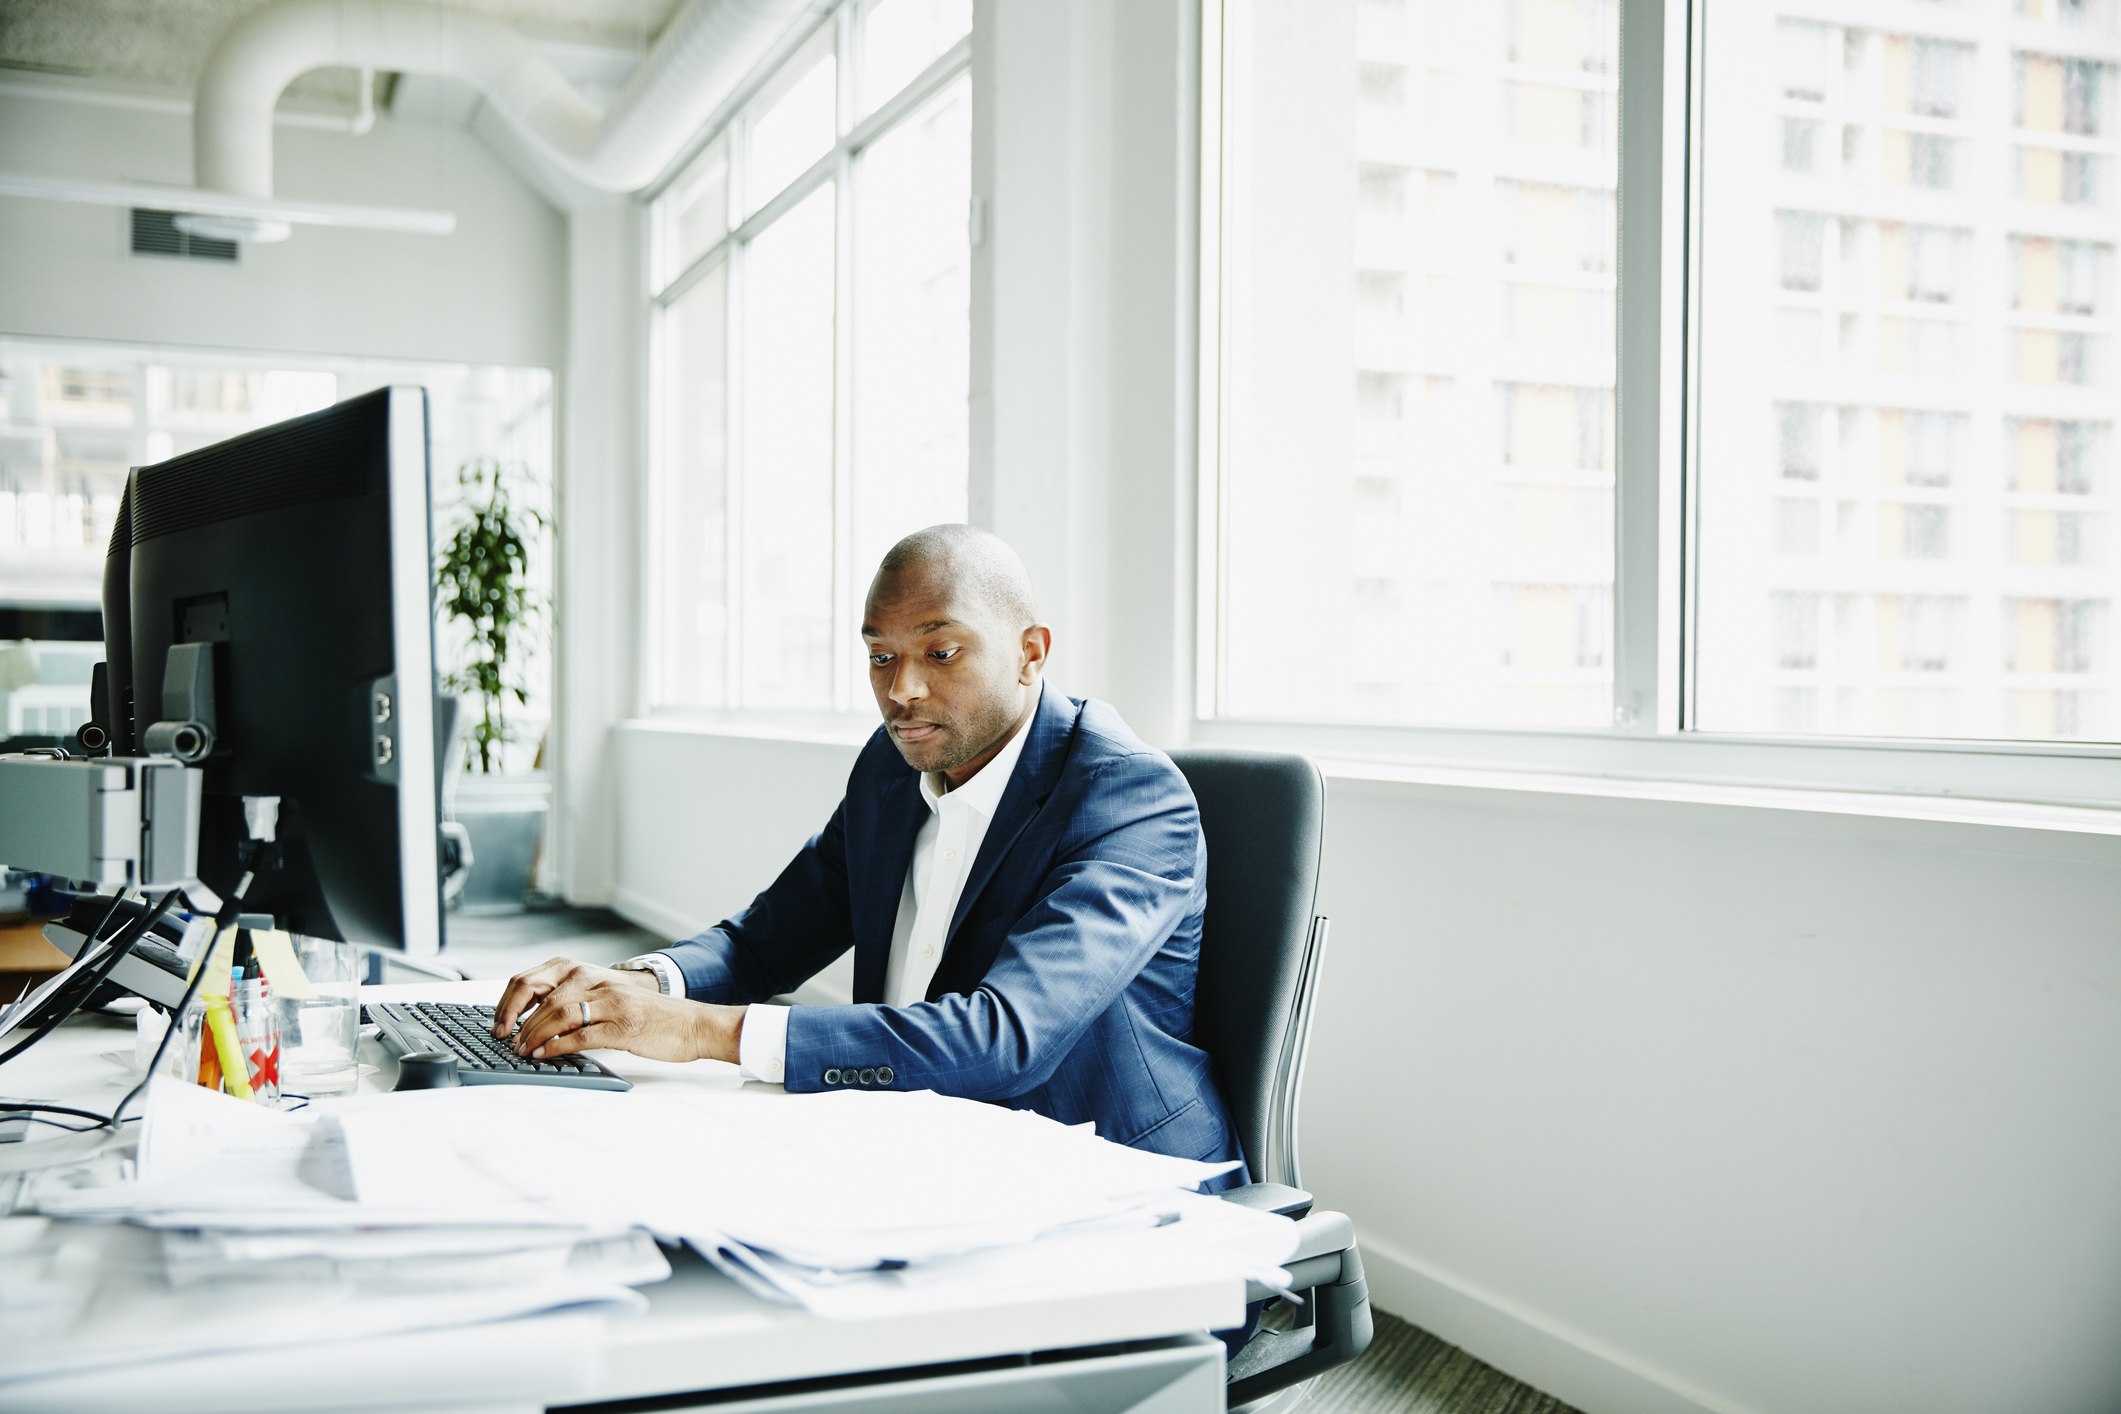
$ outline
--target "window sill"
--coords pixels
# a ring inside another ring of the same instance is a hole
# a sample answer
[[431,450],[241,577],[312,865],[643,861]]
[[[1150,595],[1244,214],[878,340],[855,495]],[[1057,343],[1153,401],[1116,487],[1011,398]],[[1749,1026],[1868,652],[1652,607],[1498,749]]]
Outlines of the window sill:
[[1194,743],[1302,751],[1337,778],[1747,807],[2100,834],[2121,834],[2121,751],[2110,745],[2061,746],[2043,743],[1861,741],[1742,738],[1690,733],[1673,735],[1383,727],[1219,719],[1194,722]]
[[[2108,747],[2079,754],[2067,748],[1963,743],[1928,752],[1910,743],[1803,743],[1699,737],[1628,737],[1620,734],[1448,731],[1221,720],[1194,723],[1194,745],[1231,745],[1304,752],[1331,780],[1739,808],[2121,837],[2121,759]],[[729,714],[630,718],[620,730],[860,749],[875,729],[869,718],[834,714]],[[1955,784],[1908,788],[1924,772],[1961,778]],[[1993,788],[2014,776],[2023,792]],[[1836,769],[1848,780],[1818,779]],[[2059,799],[2045,792],[2072,785]],[[1965,788],[1990,783],[1986,793]]]
[[876,729],[875,719],[824,713],[775,715],[734,714],[664,715],[628,719],[620,723],[620,730],[679,735],[712,736],[858,748],[866,742]]
[[1348,759],[1322,756],[1313,758],[1328,779],[1730,807],[2099,835],[2121,836],[2121,810],[2040,803],[1703,782],[1635,779],[1502,769]]

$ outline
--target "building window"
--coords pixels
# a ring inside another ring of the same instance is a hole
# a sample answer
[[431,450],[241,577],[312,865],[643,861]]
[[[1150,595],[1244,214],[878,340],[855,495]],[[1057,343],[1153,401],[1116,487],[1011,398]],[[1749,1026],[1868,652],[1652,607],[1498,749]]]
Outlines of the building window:
[[913,528],[966,518],[971,202],[970,0],[843,0],[651,204],[653,426],[648,697],[655,708],[843,712],[858,707],[859,611],[870,572],[892,542]]
[[[1908,7],[1858,23],[1784,0],[1691,6],[1700,87],[1686,117],[1690,178],[1676,189],[1648,162],[1622,171],[1617,123],[1630,111],[1617,70],[1619,7],[1608,1],[1222,0],[1214,12],[1209,328],[1215,341],[1203,466],[1202,714],[1229,719],[1774,736],[1778,751],[1811,737],[2101,739],[2121,727],[2106,705],[2121,688],[2121,557],[2106,539],[2116,511],[2114,243],[2108,225],[2121,16],[2112,0]],[[1684,290],[1683,344],[1665,327],[1628,355],[1682,409],[1623,460],[1616,439],[1631,392],[1615,382],[1615,331],[1645,296],[1616,282],[1655,243],[1662,319]],[[1646,190],[1684,217],[1660,241],[1616,232],[1618,210]],[[1611,617],[1630,601],[1630,574],[1651,580],[1660,616]],[[1411,753],[1472,751],[1446,730],[1403,736]],[[1573,760],[1577,746],[1525,745],[1524,759]],[[1294,739],[1264,724],[1222,738]],[[1658,490],[1615,502],[1616,483]]]
[[1208,674],[1213,712],[1251,718],[1596,727],[1611,721],[1617,5],[1610,0],[1515,0],[1491,6],[1352,0],[1333,8],[1350,23],[1323,24],[1313,5],[1264,0],[1225,7],[1224,73],[1247,107],[1222,133],[1225,340],[1219,394],[1222,424],[1209,509],[1219,585]]
[[[2033,52],[2024,24],[2055,12],[1937,11],[1936,33],[1886,31],[1817,19],[1767,1],[1714,9],[1705,34],[1707,104],[1697,136],[1706,155],[1700,217],[1698,520],[1687,552],[1696,590],[1687,725],[1713,732],[2059,738],[2103,730],[2100,705],[2117,685],[2108,604],[2121,590],[2101,537],[2110,506],[2112,246],[2089,235],[2080,207],[2098,201],[2098,173],[2114,154],[2110,61]],[[1789,124],[1800,120],[1877,134],[1846,143],[1827,218],[1778,208],[1771,184],[1724,177],[1718,151],[1790,151]],[[1779,54],[1782,82],[1772,88],[1748,76],[1761,52]],[[1816,481],[1831,510],[1791,497],[1791,481]]]

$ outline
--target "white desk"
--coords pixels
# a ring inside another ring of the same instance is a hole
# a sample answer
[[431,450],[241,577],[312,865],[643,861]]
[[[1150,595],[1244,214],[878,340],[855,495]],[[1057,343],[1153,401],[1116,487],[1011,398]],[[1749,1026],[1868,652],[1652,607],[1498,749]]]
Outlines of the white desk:
[[[496,1391],[502,1398],[441,1406],[413,1400],[381,1370],[299,1383],[332,1387],[328,1402],[291,1405],[288,1384],[271,1375],[279,1360],[238,1361],[216,1360],[220,1375],[195,1396],[163,1366],[147,1366],[126,1405],[178,1414],[240,1414],[289,1409],[447,1409],[452,1414],[526,1414],[559,1399],[574,1404],[713,1391],[717,1410],[821,1410],[858,1407],[867,1414],[1017,1409],[1205,1414],[1223,1409],[1223,1346],[1204,1331],[1242,1320],[1242,1281],[1143,1283],[1101,1298],[1007,1301],[949,1315],[839,1323],[754,1298],[689,1254],[678,1255],[671,1281],[641,1288],[650,1308],[641,1315],[611,1318],[558,1317],[568,1334],[602,1340],[601,1369],[536,1394]],[[0,1094],[108,1112],[137,1077],[101,1057],[133,1048],[131,1026],[97,1016],[71,1022],[0,1072]],[[771,1104],[781,1087],[742,1083],[733,1066],[709,1061],[672,1065],[602,1050],[594,1055],[643,1089],[706,1085],[742,1089]],[[120,1392],[100,1375],[94,1385],[66,1379],[0,1389],[0,1410],[83,1411],[115,1407]],[[363,989],[364,1001],[417,999],[492,1002],[502,984],[488,981]],[[363,1060],[378,1067],[361,1088],[386,1091],[395,1081],[395,1062],[372,1041],[363,1042]],[[402,1339],[406,1360],[430,1359],[449,1331]],[[307,1352],[309,1376],[321,1375],[339,1353],[320,1345]],[[812,1382],[736,1398],[738,1389]],[[46,1129],[30,1144],[70,1138]],[[516,1385],[535,1376],[511,1364]],[[925,1366],[984,1364],[922,1373]]]

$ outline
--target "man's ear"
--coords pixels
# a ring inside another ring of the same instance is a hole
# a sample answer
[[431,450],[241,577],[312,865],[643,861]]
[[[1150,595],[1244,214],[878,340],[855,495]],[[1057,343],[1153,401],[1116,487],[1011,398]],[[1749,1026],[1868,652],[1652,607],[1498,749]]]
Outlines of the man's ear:
[[1020,685],[1031,685],[1035,684],[1050,651],[1051,633],[1047,627],[1034,625],[1022,634],[1019,679]]

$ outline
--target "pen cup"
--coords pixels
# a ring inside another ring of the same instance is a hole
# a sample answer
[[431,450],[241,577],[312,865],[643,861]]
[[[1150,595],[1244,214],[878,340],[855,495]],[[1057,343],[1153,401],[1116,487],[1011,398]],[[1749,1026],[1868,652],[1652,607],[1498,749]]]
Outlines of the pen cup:
[[164,1055],[163,1073],[188,1082],[198,1082],[201,1071],[201,1045],[212,1045],[205,1035],[206,1000],[201,996],[195,996],[180,1017],[173,1018],[172,1022],[178,1029]]
[[358,1081],[358,1000],[362,955],[356,946],[334,940],[294,935],[291,939],[299,961],[317,996],[306,1000],[282,996],[278,1000],[283,1086],[290,1093],[313,1097],[352,1092]]
[[262,1105],[276,1106],[280,1094],[281,1034],[273,997],[266,978],[256,977],[233,982],[231,1002],[238,1046],[253,1101]]

